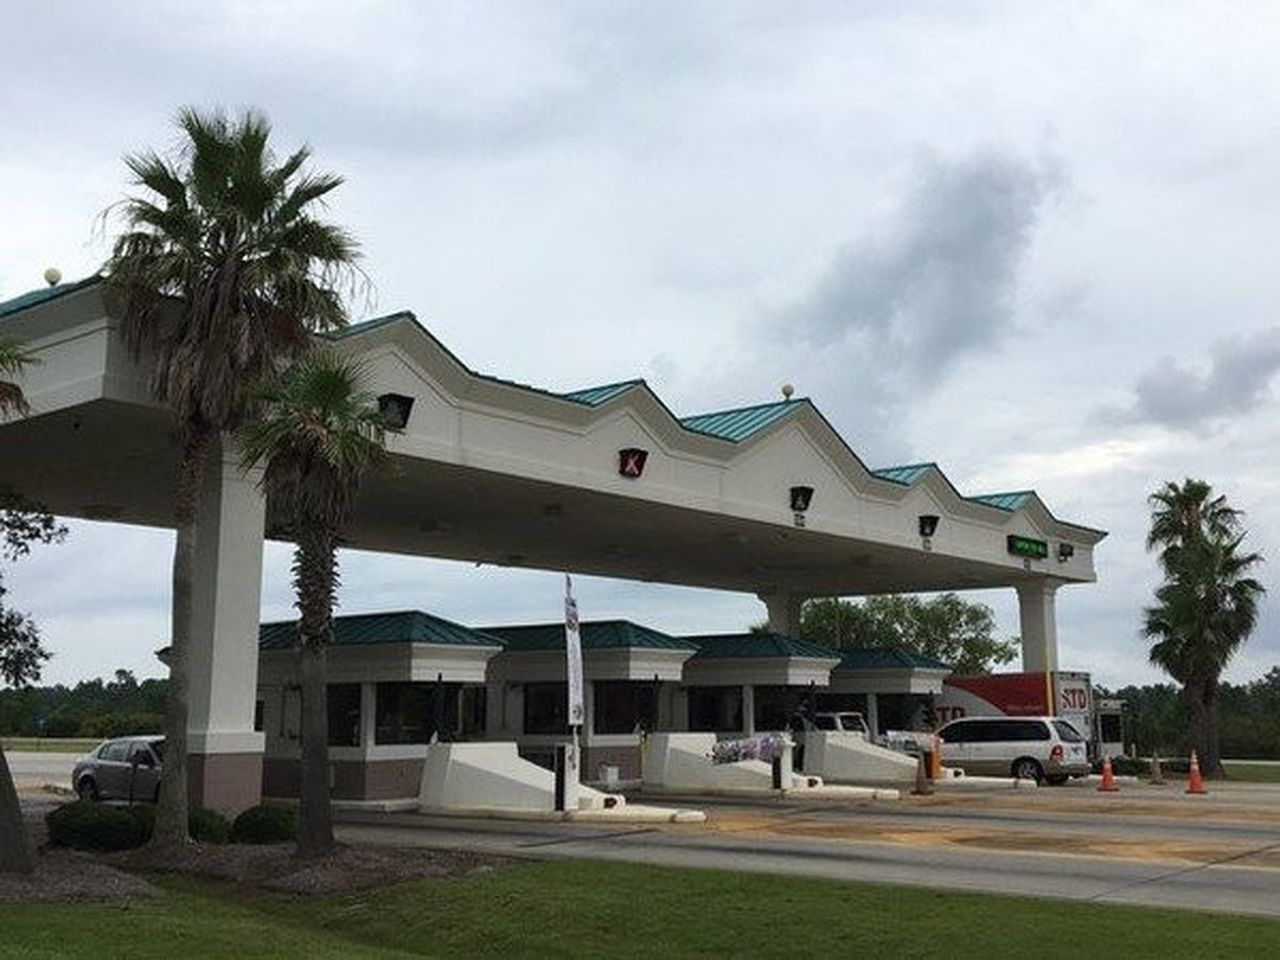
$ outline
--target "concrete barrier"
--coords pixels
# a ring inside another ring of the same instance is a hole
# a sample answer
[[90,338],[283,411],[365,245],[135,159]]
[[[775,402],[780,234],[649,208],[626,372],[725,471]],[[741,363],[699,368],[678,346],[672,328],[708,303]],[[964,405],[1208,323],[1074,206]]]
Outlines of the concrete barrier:
[[[713,733],[656,733],[648,736],[645,746],[643,786],[646,790],[658,792],[695,792],[741,794],[775,793],[772,763],[760,760],[742,760],[726,763],[713,763],[712,754],[717,738]],[[824,786],[821,776],[793,772],[792,767],[792,744],[786,741],[781,758],[782,776],[781,792],[818,791]]]
[[820,776],[824,781],[863,784],[908,784],[914,782],[917,766],[916,758],[869,743],[861,734],[855,732],[810,730],[805,733],[804,773]]
[[[554,773],[519,757],[515,742],[473,742],[469,743],[435,743],[427,748],[419,796],[420,809],[429,810],[554,811]],[[615,794],[607,794],[586,786],[578,786],[577,810],[617,809],[625,805],[625,798]]]

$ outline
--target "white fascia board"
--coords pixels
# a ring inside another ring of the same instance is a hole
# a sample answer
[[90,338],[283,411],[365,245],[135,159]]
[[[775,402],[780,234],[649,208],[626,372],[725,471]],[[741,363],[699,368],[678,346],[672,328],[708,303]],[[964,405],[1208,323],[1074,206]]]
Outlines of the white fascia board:
[[748,658],[744,657],[685,664],[684,685],[689,686],[719,686],[742,685],[767,686],[773,685],[792,686],[808,686],[811,682],[819,687],[825,688],[829,685],[832,672],[839,661],[834,659],[790,658]]

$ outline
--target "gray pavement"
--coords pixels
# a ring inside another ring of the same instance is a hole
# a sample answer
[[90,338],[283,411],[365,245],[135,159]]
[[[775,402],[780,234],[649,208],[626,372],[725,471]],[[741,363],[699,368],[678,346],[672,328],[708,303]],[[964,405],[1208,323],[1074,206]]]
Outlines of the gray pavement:
[[[1206,863],[1080,855],[1047,834],[1044,852],[1032,852],[744,832],[723,832],[694,828],[670,829],[400,815],[346,814],[338,832],[346,841],[475,850],[522,858],[583,858],[680,867],[707,868],[1080,900],[1195,909],[1280,917],[1280,869],[1263,865],[1280,851],[1280,827],[1252,826],[1231,837],[1232,851]],[[823,819],[880,823],[944,824],[955,812],[924,807],[819,809]],[[1209,823],[1197,829],[1195,819],[1176,825],[1180,840],[1215,843],[1221,824]],[[772,816],[812,816],[810,804],[789,809],[775,803]],[[962,822],[969,828],[979,819],[968,810]],[[1001,813],[985,825],[998,828],[1006,820]],[[713,818],[726,807],[718,801],[709,806]],[[732,804],[729,809],[740,813],[744,805]]]
[[20,792],[38,790],[46,784],[50,784],[70,790],[71,773],[79,755],[70,753],[12,751],[5,754],[9,766],[17,788]]

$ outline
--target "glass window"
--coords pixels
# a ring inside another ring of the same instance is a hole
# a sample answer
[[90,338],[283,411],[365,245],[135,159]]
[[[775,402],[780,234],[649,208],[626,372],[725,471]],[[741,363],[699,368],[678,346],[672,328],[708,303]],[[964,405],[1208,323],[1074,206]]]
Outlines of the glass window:
[[[435,682],[406,682],[402,683],[378,683],[376,689],[376,703],[375,742],[379,744],[427,744],[440,726],[439,739],[448,740],[455,733],[460,689],[460,684],[439,684]],[[443,689],[443,697],[438,704],[439,689]]]
[[333,746],[360,746],[361,685],[356,683],[328,684],[327,693],[328,721],[328,745]]
[[539,682],[524,684],[523,732],[527,734],[544,735],[556,735],[568,733],[568,686],[566,682]]
[[689,729],[693,732],[738,732],[743,729],[742,690],[740,686],[713,686],[701,687],[695,686],[688,688]]
[[159,740],[150,742],[150,749],[159,761],[163,761],[164,755],[164,748],[165,744],[163,740]]
[[102,760],[112,762],[125,762],[127,758],[128,754],[129,741],[114,741],[108,743],[103,747],[98,757]]
[[593,731],[598,734],[629,734],[641,729],[652,732],[656,727],[657,699],[656,685],[650,681],[596,681],[593,687]]
[[1104,742],[1113,743],[1121,741],[1122,737],[1122,729],[1121,716],[1117,714],[1104,714],[1099,717],[1100,736]]
[[977,741],[979,725],[971,722],[962,722],[949,725],[939,732],[940,739],[947,743],[968,743]]
[[1018,741],[1037,741],[1050,739],[1050,733],[1046,725],[1040,721],[1026,720],[1018,721],[1006,721],[1004,725],[1008,733],[1000,739]]
[[778,686],[754,686],[754,726],[757,731],[782,731],[793,725],[793,719],[803,705],[808,713],[808,691],[801,687]]
[[832,731],[837,729],[835,717],[825,714],[819,714],[812,719],[817,730]]
[[1054,720],[1053,725],[1059,736],[1064,742],[1073,743],[1079,743],[1084,742],[1084,738],[1069,722],[1061,720]]
[[487,689],[482,686],[467,686],[462,688],[461,697],[462,710],[461,729],[462,734],[466,736],[475,735],[483,735],[486,730],[487,702]]

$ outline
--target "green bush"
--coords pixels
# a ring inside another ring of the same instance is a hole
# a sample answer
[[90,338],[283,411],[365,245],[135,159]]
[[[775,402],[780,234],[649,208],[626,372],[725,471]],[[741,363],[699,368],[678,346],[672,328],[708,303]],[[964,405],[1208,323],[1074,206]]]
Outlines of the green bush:
[[148,803],[137,803],[126,808],[131,815],[138,821],[142,834],[142,843],[150,840],[154,831],[155,813],[155,805]]
[[222,814],[210,809],[199,807],[195,807],[190,810],[188,821],[188,828],[191,838],[198,842],[220,844],[228,842],[231,830],[229,822]]
[[237,816],[231,827],[230,839],[237,843],[262,844],[285,842],[295,840],[297,836],[296,814],[291,808],[269,805],[260,805],[244,811]]
[[146,839],[141,821],[127,809],[86,801],[76,801],[57,808],[45,816],[50,845],[70,847],[74,849],[107,851],[126,849],[140,845]]

